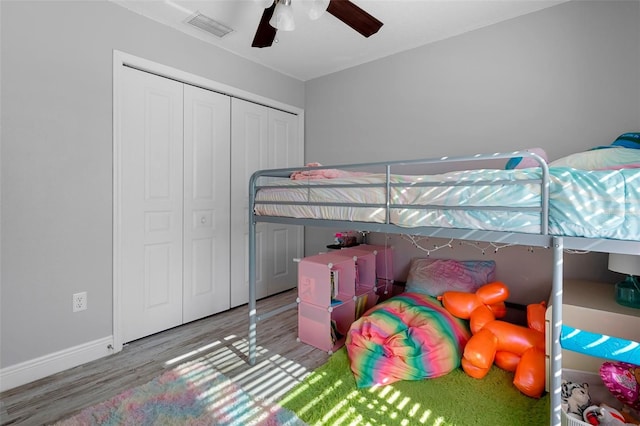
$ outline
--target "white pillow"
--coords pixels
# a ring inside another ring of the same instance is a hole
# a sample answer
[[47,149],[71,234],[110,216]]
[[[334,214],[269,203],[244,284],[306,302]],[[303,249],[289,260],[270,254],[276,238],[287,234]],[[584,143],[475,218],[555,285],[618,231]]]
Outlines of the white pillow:
[[620,147],[612,147],[593,150],[572,154],[554,161],[549,164],[550,167],[568,167],[576,169],[589,170],[601,170],[631,168],[640,168],[640,149],[635,149]]

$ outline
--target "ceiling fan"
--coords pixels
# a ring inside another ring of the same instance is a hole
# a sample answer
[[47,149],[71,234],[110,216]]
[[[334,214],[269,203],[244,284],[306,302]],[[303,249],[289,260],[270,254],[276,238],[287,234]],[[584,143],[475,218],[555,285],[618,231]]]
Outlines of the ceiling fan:
[[[348,0],[315,0],[309,15],[313,19],[319,18],[325,10],[365,37],[368,37],[376,33],[382,27],[383,23],[350,1]],[[262,48],[272,46],[276,33],[278,29],[285,30],[293,30],[293,18],[289,15],[292,0],[266,0],[266,3],[271,5],[265,8],[252,43],[252,47]]]

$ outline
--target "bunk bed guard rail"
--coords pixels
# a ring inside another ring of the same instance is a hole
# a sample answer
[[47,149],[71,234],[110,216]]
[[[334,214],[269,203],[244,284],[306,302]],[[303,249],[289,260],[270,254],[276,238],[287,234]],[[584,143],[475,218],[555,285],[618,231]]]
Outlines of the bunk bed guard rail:
[[[334,179],[317,179],[301,180],[294,188],[308,191],[305,200],[288,200],[268,201],[255,199],[257,192],[262,189],[283,189],[283,185],[277,183],[278,180],[289,179],[292,174],[335,170],[335,166],[301,167],[264,170],[257,171],[252,175],[249,187],[250,223],[256,221],[293,223],[304,225],[332,227],[340,224],[343,220],[330,221],[322,220],[321,224],[316,223],[319,219],[287,216],[286,218],[263,215],[257,219],[253,206],[260,205],[323,207],[343,207],[379,209],[384,212],[384,221],[377,224],[394,225],[391,221],[391,213],[393,209],[413,210],[440,209],[449,211],[460,210],[486,210],[508,212],[540,212],[540,235],[548,235],[549,193],[549,171],[546,162],[536,153],[525,151],[517,151],[508,153],[480,154],[471,156],[447,157],[401,161],[381,162],[339,165],[341,170],[384,170],[385,179],[372,183],[351,183],[340,180],[336,183]],[[456,187],[482,188],[509,185],[525,185],[534,184],[540,186],[539,205],[530,207],[504,206],[495,205],[487,206],[448,205],[392,203],[393,188],[398,190],[433,187],[451,188]],[[509,159],[514,157],[530,157],[538,163],[541,170],[540,177],[532,178],[471,180],[436,182],[430,181],[394,182],[391,178],[393,172],[400,173],[418,168],[427,171],[421,174],[429,175],[430,166],[450,164],[455,171],[466,169],[455,168],[454,164],[473,164],[504,159]],[[379,190],[384,192],[384,201],[376,203],[341,201],[312,201],[310,191],[319,189],[360,190]],[[387,230],[371,222],[357,222],[361,230]]]

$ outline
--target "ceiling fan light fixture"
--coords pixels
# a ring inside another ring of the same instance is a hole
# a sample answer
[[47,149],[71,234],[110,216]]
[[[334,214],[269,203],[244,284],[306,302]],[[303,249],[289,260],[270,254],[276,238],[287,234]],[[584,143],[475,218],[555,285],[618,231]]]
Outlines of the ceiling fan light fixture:
[[275,10],[272,17],[269,21],[270,25],[278,30],[287,31],[292,31],[295,29],[295,25],[291,3],[291,0],[277,0]]
[[256,3],[260,5],[260,7],[265,9],[271,7],[272,3],[273,5],[274,0],[254,0],[255,2]]
[[329,5],[330,0],[313,0],[310,10],[308,15],[311,20],[316,20],[320,18],[326,11]]

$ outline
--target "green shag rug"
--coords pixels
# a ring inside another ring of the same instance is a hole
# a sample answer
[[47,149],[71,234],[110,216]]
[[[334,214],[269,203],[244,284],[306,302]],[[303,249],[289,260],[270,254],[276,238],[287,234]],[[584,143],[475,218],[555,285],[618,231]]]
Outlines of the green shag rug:
[[418,381],[401,381],[386,386],[358,389],[350,368],[346,349],[343,347],[329,358],[328,362],[313,372],[284,396],[279,403],[283,407],[296,413],[298,417],[310,425],[396,425],[453,426],[543,426],[549,424],[550,397],[546,395],[539,399],[533,399],[522,394],[512,385],[513,375],[494,366],[486,377],[480,380],[469,377],[459,368],[443,377]]

